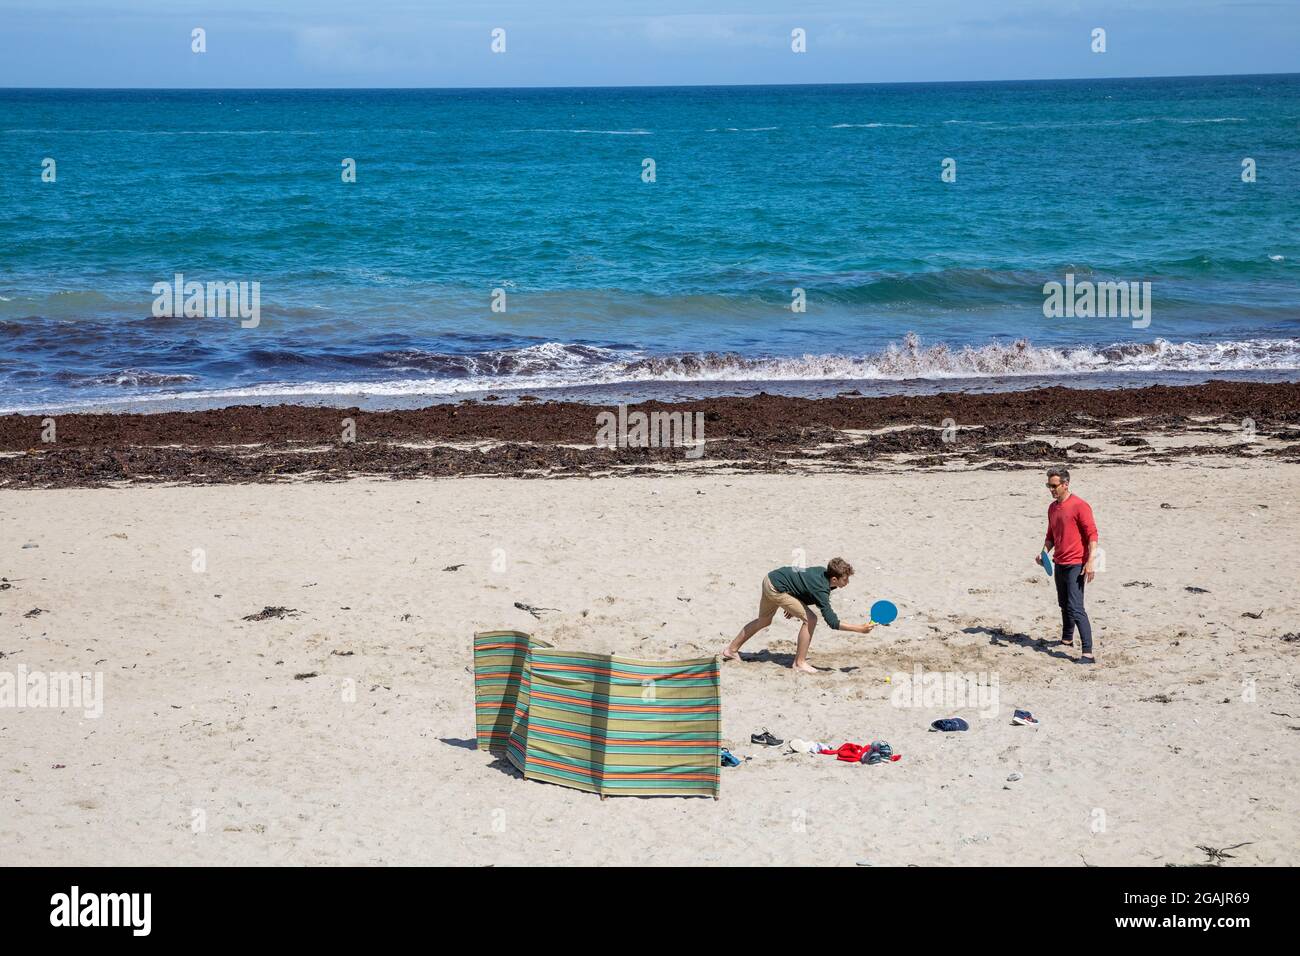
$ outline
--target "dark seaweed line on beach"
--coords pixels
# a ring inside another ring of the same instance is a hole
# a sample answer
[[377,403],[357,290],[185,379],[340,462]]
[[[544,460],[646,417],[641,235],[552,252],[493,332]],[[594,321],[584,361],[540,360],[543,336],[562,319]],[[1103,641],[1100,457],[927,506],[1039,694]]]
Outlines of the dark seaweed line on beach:
[[[1101,465],[1212,456],[1300,460],[1300,384],[1210,383],[1205,385],[1104,391],[1051,388],[1029,392],[869,398],[805,399],[766,395],[673,404],[647,402],[630,408],[703,413],[707,443],[703,458],[689,459],[680,448],[572,448],[567,443],[593,444],[598,413],[609,408],[568,402],[501,406],[473,402],[408,411],[376,412],[294,406],[239,406],[202,412],[172,412],[149,415],[70,415],[57,417],[57,443],[41,444],[43,416],[0,416],[0,487],[101,487],[119,483],[229,484],[301,480],[329,481],[368,476],[403,478],[467,476],[555,477],[730,472],[853,472],[892,468],[1033,468],[1048,462],[1085,461]],[[1147,438],[1204,433],[1221,442],[1155,449]],[[1221,441],[1240,430],[1248,418],[1263,442]],[[357,442],[339,441],[344,418],[356,421]],[[439,442],[485,442],[492,447],[466,449]],[[1102,453],[1095,441],[1111,442],[1124,453]],[[866,436],[848,432],[893,428]],[[1045,442],[1043,434],[1074,441]]]

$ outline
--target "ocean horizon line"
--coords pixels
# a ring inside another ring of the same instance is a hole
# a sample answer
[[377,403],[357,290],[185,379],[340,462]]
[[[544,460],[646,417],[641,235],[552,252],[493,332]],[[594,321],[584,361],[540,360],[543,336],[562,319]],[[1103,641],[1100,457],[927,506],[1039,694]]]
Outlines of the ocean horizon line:
[[451,92],[555,91],[682,90],[753,90],[886,87],[979,86],[1030,84],[1129,82],[1145,80],[1242,80],[1299,77],[1300,71],[1285,72],[1181,74],[1142,74],[1087,77],[1040,77],[946,80],[892,80],[801,83],[667,84],[561,85],[441,86],[319,86],[302,87],[280,86],[183,87],[169,86],[0,86],[0,93],[19,92],[124,92],[226,93]]

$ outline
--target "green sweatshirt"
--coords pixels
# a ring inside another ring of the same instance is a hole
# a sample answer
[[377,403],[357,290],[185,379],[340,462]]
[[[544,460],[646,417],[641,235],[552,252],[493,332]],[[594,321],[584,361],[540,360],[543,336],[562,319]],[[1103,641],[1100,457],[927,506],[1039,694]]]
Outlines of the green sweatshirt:
[[768,577],[776,590],[793,596],[805,605],[814,605],[820,610],[825,621],[832,629],[839,629],[840,623],[838,617],[830,606],[830,594],[831,590],[825,567],[819,566],[801,570],[787,566],[769,572]]

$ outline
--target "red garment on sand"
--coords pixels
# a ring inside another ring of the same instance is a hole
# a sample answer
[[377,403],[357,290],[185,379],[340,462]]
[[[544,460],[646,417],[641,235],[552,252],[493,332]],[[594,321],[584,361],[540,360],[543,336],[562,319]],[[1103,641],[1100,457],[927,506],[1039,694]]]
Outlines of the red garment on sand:
[[1062,502],[1053,501],[1049,506],[1046,542],[1048,549],[1055,548],[1052,557],[1055,564],[1064,565],[1084,564],[1087,556],[1086,542],[1098,540],[1098,530],[1089,504],[1077,495],[1072,494]]
[[[839,760],[847,762],[861,762],[863,756],[870,752],[870,746],[865,746],[849,742],[843,744],[838,748],[829,748],[819,751],[823,755],[835,755]],[[895,762],[901,759],[901,754],[893,754],[888,758],[890,762]]]
[[844,743],[839,748],[822,750],[821,753],[825,755],[836,755],[837,759],[848,762],[860,762],[863,755],[869,751],[871,747],[861,745],[854,743]]

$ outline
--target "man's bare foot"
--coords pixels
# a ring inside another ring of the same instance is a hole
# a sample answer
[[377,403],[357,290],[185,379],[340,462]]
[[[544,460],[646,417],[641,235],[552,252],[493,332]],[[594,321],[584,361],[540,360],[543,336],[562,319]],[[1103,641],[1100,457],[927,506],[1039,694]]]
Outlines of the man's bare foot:
[[819,670],[815,667],[806,662],[792,664],[793,670],[814,674],[819,673]]
[[723,660],[741,662],[743,661],[739,653],[731,651],[730,646],[724,648],[720,654]]

